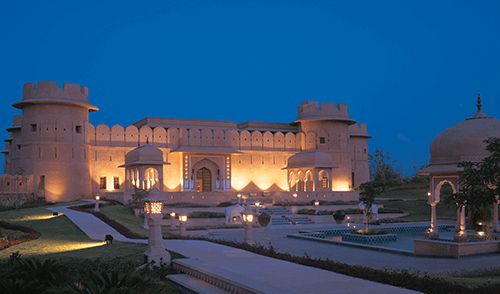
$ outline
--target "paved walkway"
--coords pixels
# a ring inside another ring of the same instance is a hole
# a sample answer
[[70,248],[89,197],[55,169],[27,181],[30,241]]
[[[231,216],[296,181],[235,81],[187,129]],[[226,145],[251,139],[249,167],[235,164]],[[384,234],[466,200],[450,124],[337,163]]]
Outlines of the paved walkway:
[[[373,268],[382,269],[409,270],[440,274],[455,272],[477,271],[500,267],[500,254],[493,254],[453,258],[423,257],[408,255],[403,255],[366,249],[345,246],[299,239],[288,238],[286,235],[292,233],[296,233],[300,230],[329,229],[336,227],[335,225],[317,225],[289,226],[272,226],[269,228],[264,228],[254,229],[253,234],[254,241],[264,246],[272,245],[274,249],[281,252],[286,252],[298,256],[303,256],[306,254],[311,257],[332,260],[354,265],[368,266]],[[238,229],[215,230],[194,232],[189,233],[210,238],[232,241],[241,241],[243,237],[243,231]]]
[[[329,293],[382,293],[386,294],[395,293],[416,293],[412,291],[348,276],[311,267],[304,266],[263,256],[242,250],[205,241],[193,240],[166,240],[165,245],[168,249],[188,257],[187,261],[195,266],[199,266],[212,272],[223,276],[238,283],[249,286],[264,293]],[[105,234],[111,234],[115,240],[124,242],[145,243],[145,240],[128,239],[102,221],[90,214],[69,209],[65,205],[48,208],[53,211],[63,213],[73,222],[88,236],[94,240],[103,240]]]

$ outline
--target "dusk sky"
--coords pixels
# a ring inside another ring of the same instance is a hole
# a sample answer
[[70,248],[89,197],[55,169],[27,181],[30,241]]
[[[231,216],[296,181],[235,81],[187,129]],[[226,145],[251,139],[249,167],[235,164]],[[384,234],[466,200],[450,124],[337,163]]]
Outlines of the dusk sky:
[[63,1],[3,1],[0,5],[0,124],[3,140],[9,136],[5,129],[12,123],[12,116],[20,112],[10,105],[20,99],[22,84],[29,81],[52,80],[73,82],[89,86],[90,102],[100,107],[100,111],[90,115],[92,124],[127,125],[147,116],[244,121],[292,122],[301,100],[315,100],[349,104],[350,116],[359,122],[366,123],[373,138],[369,143],[370,150],[380,149],[389,152],[406,174],[412,173],[414,164],[421,165],[428,161],[430,143],[439,132],[474,114],[477,92],[481,93],[485,113],[500,119],[500,1],[229,1]]

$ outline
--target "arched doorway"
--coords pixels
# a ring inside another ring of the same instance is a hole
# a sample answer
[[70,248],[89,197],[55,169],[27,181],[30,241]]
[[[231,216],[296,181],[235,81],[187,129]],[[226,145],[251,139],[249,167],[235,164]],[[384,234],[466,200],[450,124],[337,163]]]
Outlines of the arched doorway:
[[195,183],[196,187],[196,192],[211,192],[212,190],[212,177],[211,173],[209,169],[205,167],[201,167],[196,173],[196,179]]

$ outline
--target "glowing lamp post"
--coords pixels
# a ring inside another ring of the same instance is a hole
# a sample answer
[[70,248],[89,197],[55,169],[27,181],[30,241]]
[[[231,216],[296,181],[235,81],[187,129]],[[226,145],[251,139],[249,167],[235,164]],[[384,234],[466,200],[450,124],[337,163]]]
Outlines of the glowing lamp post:
[[170,215],[170,231],[171,231],[175,230],[175,226],[176,214],[175,212],[171,212]]
[[252,232],[253,228],[254,214],[250,209],[248,205],[242,215],[242,217],[244,224],[244,243],[251,245],[253,244]]
[[186,236],[186,224],[188,220],[188,218],[186,214],[181,214],[183,215],[179,215],[179,224],[180,236]]
[[238,199],[238,204],[242,203],[241,202],[241,198],[243,196],[239,193],[236,195]]
[[97,195],[95,197],[95,205],[94,210],[95,212],[99,212],[100,210],[99,205],[100,197],[101,196]]
[[437,200],[435,196],[434,198],[431,192],[427,192],[428,200],[428,202],[431,207],[431,216],[430,227],[426,230],[425,235],[424,233],[425,238],[432,238],[434,239],[439,238],[439,234],[437,226],[436,206],[439,202],[439,198]]
[[162,219],[163,215],[162,214],[163,202],[156,198],[150,197],[152,198],[144,198],[144,209],[145,217],[148,219],[149,231],[148,248],[145,253],[145,257],[148,263],[152,262],[157,265],[163,264],[170,265],[171,258],[169,253],[165,249],[162,236],[161,227]]
[[255,202],[256,212],[258,214],[259,214],[259,210],[261,205],[260,202]]

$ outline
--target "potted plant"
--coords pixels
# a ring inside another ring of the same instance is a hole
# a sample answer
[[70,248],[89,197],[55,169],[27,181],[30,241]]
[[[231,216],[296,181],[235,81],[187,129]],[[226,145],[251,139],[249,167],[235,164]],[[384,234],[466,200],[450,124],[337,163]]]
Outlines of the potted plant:
[[341,224],[344,220],[346,216],[346,214],[344,210],[337,210],[333,215],[333,217],[335,221],[337,224]]
[[269,224],[271,220],[271,216],[269,214],[265,213],[261,213],[258,217],[257,219],[260,226],[265,227]]

